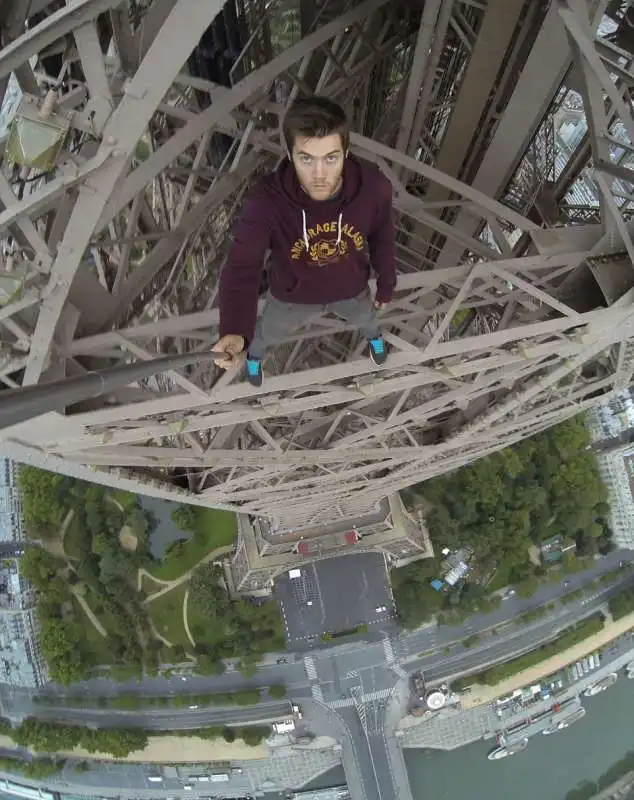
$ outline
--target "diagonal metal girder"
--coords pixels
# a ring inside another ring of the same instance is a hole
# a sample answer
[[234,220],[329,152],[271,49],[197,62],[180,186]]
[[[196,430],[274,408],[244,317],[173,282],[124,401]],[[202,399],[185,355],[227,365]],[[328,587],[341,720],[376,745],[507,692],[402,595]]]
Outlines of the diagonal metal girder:
[[[21,194],[7,176],[0,232],[27,224],[33,241],[49,252],[50,263],[28,275],[23,292],[0,309],[0,378],[7,386],[34,383],[43,378],[47,360],[70,375],[149,357],[208,350],[217,333],[216,280],[229,240],[231,219],[250,180],[280,156],[278,122],[291,90],[302,83],[315,50],[326,63],[319,80],[323,90],[360,108],[384,107],[403,127],[393,140],[376,140],[366,127],[353,133],[354,153],[377,163],[393,183],[399,281],[395,298],[381,318],[391,353],[383,371],[371,367],[357,333],[341,319],[314,319],[269,355],[263,388],[250,387],[237,370],[221,378],[206,364],[139,382],[61,413],[47,414],[2,432],[3,453],[28,462],[149,495],[278,517],[293,527],[367,511],[376,501],[412,483],[457,468],[590,407],[631,380],[632,286],[624,281],[607,304],[598,289],[581,310],[561,288],[585,262],[605,285],[603,255],[619,264],[627,256],[630,221],[612,211],[610,226],[587,224],[546,230],[497,200],[478,181],[472,187],[403,151],[417,122],[411,108],[418,90],[409,68],[420,74],[427,46],[446,21],[447,3],[417,7],[370,0],[338,15],[333,0],[324,7],[331,20],[289,45],[266,10],[240,45],[245,75],[231,90],[187,72],[186,59],[222,5],[180,2],[154,2],[134,31],[115,2],[113,45],[98,44],[94,22],[106,6],[80,1],[45,19],[8,53],[14,63],[72,33],[83,73],[72,76],[84,100],[75,104],[72,123],[82,147],[65,155],[55,174]],[[578,59],[602,81],[606,76],[588,56],[582,6],[571,2],[572,22],[582,20]],[[415,235],[422,226],[455,243],[454,256],[430,253],[430,243]],[[531,245],[521,258],[514,253],[518,234]],[[616,198],[611,176],[604,172],[605,191]],[[175,472],[187,475],[189,491],[173,480]],[[495,241],[478,236],[487,224]],[[61,103],[76,102],[62,87]],[[142,46],[135,55],[129,51],[131,39]],[[219,133],[228,149],[219,157]],[[99,46],[109,53],[95,64]],[[470,226],[453,225],[456,214]],[[19,256],[32,267],[32,253]],[[71,208],[66,224],[60,209]]]

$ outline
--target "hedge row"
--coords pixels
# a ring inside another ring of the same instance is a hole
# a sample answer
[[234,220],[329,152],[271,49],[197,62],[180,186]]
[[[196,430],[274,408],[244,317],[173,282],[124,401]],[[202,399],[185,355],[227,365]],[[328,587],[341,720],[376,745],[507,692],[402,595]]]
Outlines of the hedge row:
[[605,621],[604,616],[600,615],[582,621],[568,629],[556,639],[519,657],[504,663],[495,665],[488,669],[453,681],[452,686],[457,690],[476,683],[494,685],[553,656],[558,654],[599,632],[603,629]]

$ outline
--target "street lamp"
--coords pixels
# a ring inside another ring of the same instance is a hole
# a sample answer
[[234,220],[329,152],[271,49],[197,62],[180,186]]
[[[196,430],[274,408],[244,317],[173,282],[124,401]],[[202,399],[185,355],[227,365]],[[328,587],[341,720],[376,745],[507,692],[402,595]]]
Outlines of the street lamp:
[[52,88],[40,105],[38,99],[28,95],[24,95],[12,122],[6,147],[6,151],[10,159],[21,166],[29,168],[36,168],[46,172],[53,170],[57,163],[70,128],[70,115],[65,115],[55,112],[57,101],[57,92]]
[[[133,382],[150,377],[158,373],[176,369],[193,364],[209,361],[219,357],[217,353],[206,352],[181,354],[161,357],[147,361],[117,366],[98,372],[90,372],[84,375],[67,378],[49,383],[39,384],[0,392],[0,430],[30,419],[50,411],[105,394],[124,387]],[[224,373],[220,372],[216,380]]]

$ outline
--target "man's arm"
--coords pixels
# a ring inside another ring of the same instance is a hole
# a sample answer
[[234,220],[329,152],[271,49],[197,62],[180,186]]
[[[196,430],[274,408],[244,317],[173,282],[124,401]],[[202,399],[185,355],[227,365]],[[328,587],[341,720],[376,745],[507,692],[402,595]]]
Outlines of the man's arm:
[[220,317],[220,338],[229,335],[241,335],[247,343],[252,339],[256,322],[259,291],[264,256],[271,244],[271,230],[265,193],[260,188],[247,197],[233,233],[233,240],[227,261],[220,277],[219,297]]
[[374,221],[368,240],[368,246],[371,264],[377,276],[377,288],[375,302],[383,304],[391,301],[396,282],[395,255],[395,235],[392,202],[392,185],[382,174],[381,179],[377,186],[377,203]]

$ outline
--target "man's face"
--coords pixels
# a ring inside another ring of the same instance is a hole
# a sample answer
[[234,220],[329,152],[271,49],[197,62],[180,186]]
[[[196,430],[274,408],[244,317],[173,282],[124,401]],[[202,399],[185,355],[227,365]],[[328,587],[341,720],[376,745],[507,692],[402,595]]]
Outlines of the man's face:
[[326,200],[336,192],[340,184],[342,175],[345,157],[341,136],[337,133],[322,137],[309,137],[297,136],[294,145],[292,153],[292,161],[298,178],[304,189],[313,200]]

